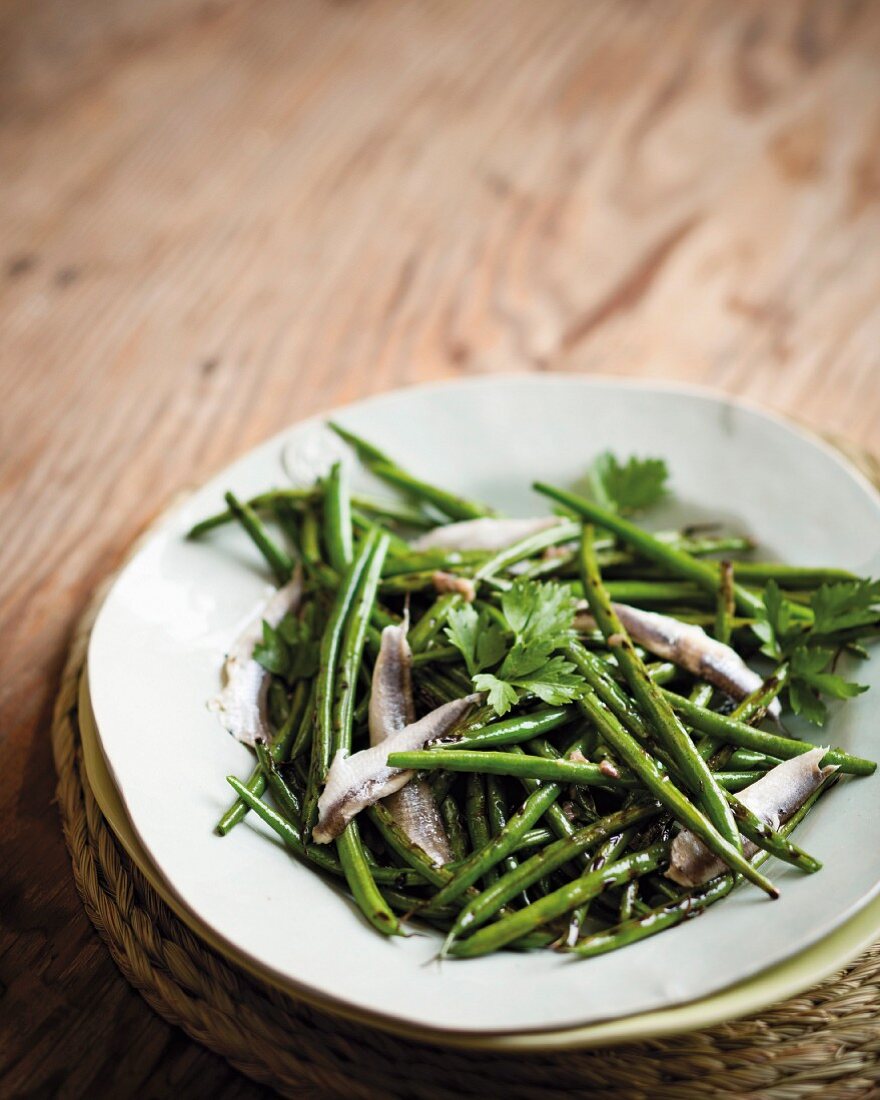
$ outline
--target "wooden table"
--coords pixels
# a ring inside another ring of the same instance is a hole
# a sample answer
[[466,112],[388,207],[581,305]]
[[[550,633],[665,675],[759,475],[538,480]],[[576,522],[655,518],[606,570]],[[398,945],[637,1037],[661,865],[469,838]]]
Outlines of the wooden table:
[[0,242],[2,477],[0,484],[0,619],[4,661],[0,690],[0,916],[0,1095],[253,1095],[259,1091],[154,1015],[124,982],[80,909],[52,801],[54,779],[46,731],[70,628],[96,582],[117,564],[136,533],[174,495],[291,421],[367,393],[438,376],[530,369],[684,379],[735,392],[866,445],[880,445],[880,10],[876,3],[593,2],[570,0],[295,2],[284,0],[110,2],[10,1],[1,11],[2,95]]

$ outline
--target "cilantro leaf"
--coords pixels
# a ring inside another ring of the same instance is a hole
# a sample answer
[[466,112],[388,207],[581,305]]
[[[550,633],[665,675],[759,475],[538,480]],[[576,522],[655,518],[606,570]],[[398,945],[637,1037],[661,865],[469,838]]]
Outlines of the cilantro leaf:
[[829,634],[875,624],[880,620],[880,580],[861,579],[822,585],[813,596],[811,604],[815,619],[813,629],[816,634]]
[[289,663],[289,652],[288,647],[278,630],[270,626],[267,622],[263,620],[262,627],[263,634],[262,641],[255,645],[253,651],[253,657],[261,666],[271,673],[281,676],[286,676]]
[[834,650],[826,647],[799,645],[794,650],[791,657],[791,680],[789,696],[793,710],[816,724],[822,724],[827,716],[827,708],[819,697],[823,694],[836,699],[851,698],[867,690],[867,686],[852,682],[835,673],[826,671],[835,656]]
[[527,643],[516,641],[508,652],[498,671],[500,676],[510,681],[527,677],[545,664],[555,648],[552,640]]
[[501,609],[506,621],[517,641],[526,645],[539,641],[561,645],[571,636],[575,603],[568,587],[554,582],[540,584],[519,577],[501,597]]
[[595,498],[606,509],[617,512],[630,512],[642,510],[656,503],[667,494],[668,470],[665,461],[657,458],[639,458],[631,455],[624,465],[609,451],[604,451],[594,460],[589,471],[589,481]]
[[814,724],[819,726],[823,725],[827,718],[827,707],[820,699],[818,693],[807,685],[799,681],[793,681],[789,687],[789,700],[794,713],[802,716]]
[[473,677],[482,670],[496,664],[504,655],[506,647],[505,632],[499,623],[485,610],[478,613],[469,603],[454,609],[449,613],[445,634],[452,645],[459,649],[465,661],[469,675]]
[[583,682],[572,664],[555,651],[565,646],[573,633],[574,600],[568,587],[554,582],[543,583],[519,577],[501,597],[501,623],[488,611],[477,612],[470,604],[457,608],[449,614],[446,637],[461,652],[476,689],[487,693],[489,703],[499,716],[504,714],[529,694],[554,705],[570,702],[583,690]]
[[527,674],[512,681],[516,687],[527,693],[534,695],[546,703],[552,705],[559,705],[574,701],[583,690],[584,683],[580,675],[575,674],[575,666],[569,662],[560,654],[552,657]]
[[291,613],[287,612],[279,623],[276,629],[277,635],[286,643],[290,645],[295,644],[308,635],[308,630],[306,626]]
[[263,640],[256,644],[253,651],[254,659],[269,672],[283,678],[289,685],[299,679],[309,678],[316,673],[319,661],[319,649],[315,638],[312,617],[308,615],[301,620],[288,612],[275,629],[263,621]]
[[795,618],[791,602],[783,598],[780,588],[776,581],[771,579],[766,585],[762,596],[764,608],[763,615],[752,625],[752,630],[763,642],[761,652],[770,657],[779,660],[790,648],[794,641],[803,635],[804,623]]
[[515,687],[491,674],[483,673],[473,677],[473,682],[477,691],[488,693],[487,701],[494,709],[497,715],[502,716],[508,712],[519,700],[519,693]]

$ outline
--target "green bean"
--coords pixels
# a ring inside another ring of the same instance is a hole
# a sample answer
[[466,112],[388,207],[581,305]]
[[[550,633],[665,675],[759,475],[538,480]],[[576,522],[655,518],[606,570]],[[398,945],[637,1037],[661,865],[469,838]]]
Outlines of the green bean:
[[439,633],[445,624],[447,613],[461,601],[461,597],[455,593],[447,593],[440,596],[434,603],[422,616],[409,632],[409,642],[414,655],[426,649],[428,645]]
[[[270,743],[270,752],[276,761],[287,757],[293,738],[307,706],[308,688],[304,681],[300,681],[296,686],[286,720]],[[248,805],[241,799],[237,799],[230,807],[219,821],[215,829],[218,835],[224,836],[245,817],[248,811]],[[247,788],[258,799],[266,789],[267,779],[259,761],[245,784]]]
[[271,538],[256,513],[249,506],[238,501],[231,491],[225,494],[226,501],[232,514],[239,522],[263,556],[273,573],[279,585],[285,584],[290,578],[293,568],[293,562],[284,550],[277,546]]
[[745,789],[763,776],[764,772],[756,770],[719,770],[713,773],[720,788],[729,793],[736,793]]
[[[703,588],[688,581],[643,580],[633,579],[620,580],[606,579],[604,583],[611,599],[618,603],[636,606],[673,604],[682,606],[703,607],[714,606],[713,598],[709,597]],[[576,587],[573,593],[578,594]]]
[[331,757],[340,749],[351,751],[355,691],[370,617],[375,600],[383,562],[387,552],[388,536],[376,529],[368,534],[363,541],[360,554],[367,557],[353,606],[350,611],[341,647],[338,681],[336,685],[337,696],[334,709]]
[[[544,817],[551,831],[560,839],[571,837],[576,831],[576,827],[558,804],[554,801],[545,812]],[[541,785],[540,780],[520,777],[520,781],[529,795],[539,789]],[[524,750],[518,745],[512,744],[507,747],[508,752],[517,756],[526,756]]]
[[372,528],[376,527],[389,537],[389,552],[404,553],[409,553],[410,547],[406,541],[377,519],[367,516],[353,505],[353,498],[349,497],[352,502],[351,513],[351,519],[352,531],[356,537],[360,537],[366,533]]
[[[760,752],[783,760],[792,758],[812,750],[815,745],[753,728],[745,722],[698,706],[684,698],[667,691],[665,694],[669,702],[689,726],[731,745]],[[873,774],[877,766],[875,762],[854,756],[838,749],[829,749],[821,761],[822,765],[835,765],[844,773],[864,776]]]
[[558,524],[537,531],[498,551],[480,566],[474,574],[474,581],[478,582],[497,575],[519,562],[547,548],[576,538],[580,530],[580,525],[574,522],[561,520]]
[[[790,671],[788,663],[782,663],[772,675],[750,694],[740,701],[729,717],[743,722],[757,725],[765,716],[769,706],[788,682]],[[727,764],[733,751],[732,746],[724,745],[719,748],[719,740],[713,737],[703,736],[697,745],[697,750],[703,759],[707,760],[715,771]]]
[[396,465],[377,463],[369,465],[373,474],[419,500],[425,501],[451,520],[458,521],[480,518],[494,514],[488,506],[449,492],[416,477]]
[[[509,810],[502,786],[497,777],[489,775],[486,779],[486,790],[487,814],[492,837],[497,837],[503,830],[509,820]],[[512,852],[506,856],[502,862],[506,871],[515,870],[519,863]]]
[[304,565],[309,566],[323,565],[321,556],[320,527],[316,510],[309,508],[304,512],[300,526],[300,550]]
[[[643,579],[606,579],[605,584],[610,596],[615,602],[640,607],[675,605],[675,610],[667,609],[665,613],[681,619],[685,609],[717,608],[717,591],[715,597],[709,595],[702,587],[686,581]],[[792,602],[792,616],[806,622],[812,615],[810,609],[797,602]],[[800,593],[786,591],[782,593],[789,602],[796,601]],[[761,598],[759,590],[743,588],[744,592],[757,599]],[[574,582],[571,587],[573,596],[582,595],[580,585]],[[717,613],[705,620],[714,623],[717,619]],[[732,617],[730,621],[732,627],[740,622]]]
[[444,664],[460,661],[461,655],[457,647],[451,646],[433,646],[427,650],[414,654],[412,660],[413,667],[421,667],[425,665],[437,663]]
[[374,538],[365,538],[357,556],[347,570],[337,591],[333,606],[321,641],[319,670],[316,683],[315,718],[308,788],[303,806],[303,827],[306,834],[314,824],[319,790],[329,767],[333,740],[334,683],[340,648],[349,610],[378,537],[378,531]]
[[[611,512],[576,494],[541,483],[535,483],[534,488],[539,492],[557,501],[584,518],[612,532],[644,556],[662,565],[675,575],[693,581],[713,596],[718,583],[717,568],[712,565],[659,540],[620,515]],[[760,616],[764,611],[762,599],[735,583],[734,590],[737,607],[745,614],[751,616]]]
[[[642,940],[683,922],[710,905],[726,896],[740,880],[742,876],[728,873],[713,880],[703,889],[697,893],[689,892],[680,897],[653,910],[643,917],[608,929],[585,938],[570,950],[579,957],[591,957],[609,952]],[[783,837],[788,837],[807,814],[829,783],[826,779],[790,819],[778,830]],[[760,866],[769,857],[769,852],[759,851],[751,862],[754,867]]]
[[432,569],[418,572],[395,575],[382,581],[381,590],[383,597],[391,597],[425,592],[430,593],[436,593],[435,580],[436,571]]
[[630,638],[615,612],[601,579],[592,546],[593,536],[592,528],[586,525],[581,542],[582,580],[591,611],[629,684],[642,712],[650,721],[652,730],[674,762],[679,773],[718,834],[737,849],[741,849],[741,841],[728,804],[705,760],[700,756],[682,724],[636,654]]
[[763,585],[774,579],[782,588],[797,589],[813,589],[825,584],[837,583],[841,581],[853,581],[859,579],[856,575],[846,570],[826,567],[808,567],[788,565],[780,563],[752,562],[736,562],[736,572],[741,580],[751,585]]
[[357,819],[352,819],[335,841],[340,864],[353,896],[361,911],[370,924],[383,934],[390,935],[402,934],[398,921],[379,890],[374,877],[374,871],[367,863],[360,837]]
[[265,745],[259,742],[254,745],[258,760],[266,780],[267,784],[280,811],[294,825],[299,825],[301,816],[301,806],[297,795],[288,785],[278,770],[275,759],[270,749]]
[[439,806],[449,793],[457,778],[453,773],[448,773],[441,771],[436,771],[425,777],[430,788],[436,804]]
[[515,871],[507,873],[492,886],[467,903],[457,918],[452,930],[456,936],[469,929],[474,929],[485,923],[513,898],[543,877],[551,874],[584,853],[599,845],[628,826],[655,816],[660,808],[654,803],[633,806],[609,815],[574,832],[571,837],[557,840],[519,865]]
[[546,828],[538,827],[530,830],[521,838],[517,846],[514,850],[514,855],[523,851],[536,848],[543,848],[554,840],[554,834]]
[[[490,832],[487,811],[487,802],[485,782],[482,776],[475,773],[467,775],[465,799],[465,819],[471,848],[474,853],[484,850],[490,842]],[[493,867],[486,867],[483,876],[484,884],[488,885],[496,876]]]
[[[250,792],[245,785],[232,776],[227,776],[227,781],[236,793],[258,817],[271,827],[274,831],[295,854],[324,871],[340,877],[344,874],[339,861],[330,847],[304,843],[298,830],[282,816]],[[386,885],[420,885],[424,880],[418,873],[408,868],[378,868],[373,868],[374,878]]]
[[266,697],[266,711],[270,728],[279,729],[284,723],[289,710],[289,702],[286,685],[279,679],[272,676],[269,681]]
[[296,510],[287,502],[280,501],[271,508],[270,513],[277,523],[290,545],[301,555],[301,541],[300,522]]
[[[739,850],[716,831],[709,820],[678,789],[650,755],[628,732],[591,690],[582,695],[579,705],[587,716],[594,721],[602,737],[617,754],[623,763],[637,776],[652,795],[657,798],[678,821],[697,835],[713,853],[734,869],[738,870],[772,897],[778,897],[778,892],[771,882],[753,870]],[[580,667],[583,647],[576,643],[570,643],[568,652],[576,666]]]
[[395,462],[372,444],[334,422],[328,422],[328,426],[353,447],[361,461],[377,476],[402,489],[408,494],[418,499],[427,501],[451,520],[475,519],[492,513],[487,507],[454,495],[415,478],[397,466]]
[[717,640],[724,644],[729,644],[732,630],[731,624],[735,613],[734,582],[734,568],[731,562],[726,560],[719,563],[719,586],[716,605],[716,616],[714,633]]
[[520,743],[555,730],[573,721],[577,715],[576,707],[545,707],[511,718],[489,723],[478,728],[472,733],[466,732],[456,739],[436,746],[438,750],[482,749],[486,747]]
[[463,551],[434,548],[418,551],[405,544],[405,551],[396,552],[393,542],[382,574],[385,579],[403,574],[422,572],[430,570],[440,570],[451,571],[472,569],[485,561],[488,556],[487,551]]
[[627,884],[622,893],[618,914],[621,921],[631,919],[633,912],[638,900],[639,880],[636,879]]
[[[285,490],[273,490],[251,497],[245,502],[245,506],[256,512],[277,507],[281,503],[296,503],[303,504],[316,498],[317,489],[287,489]],[[196,539],[214,529],[232,522],[235,517],[234,511],[228,508],[198,522],[190,528],[186,535],[187,539]]]
[[452,901],[481,878],[486,882],[486,873],[513,851],[523,837],[559,795],[559,787],[555,784],[548,784],[538,788],[528,796],[520,809],[512,815],[498,835],[479,847],[475,846],[475,850],[454,873],[452,880],[443,887],[435,897],[435,901],[442,903]]
[[609,776],[596,764],[559,759],[548,760],[529,755],[518,757],[506,753],[487,750],[474,751],[454,750],[423,750],[393,753],[388,758],[389,767],[422,770],[438,768],[450,771],[501,776],[510,776],[561,783],[585,784],[613,791],[625,786],[633,787],[639,785],[636,779],[622,774],[618,779]]
[[[587,872],[595,871],[607,864],[613,862],[622,857],[633,838],[635,831],[635,826],[631,825],[615,835],[611,835],[597,850],[591,857],[586,869]],[[568,929],[565,938],[565,942],[569,943],[577,939],[580,929],[585,922],[590,912],[592,902],[588,900],[570,912]],[[648,846],[640,844],[636,847],[640,849]]]
[[455,862],[463,861],[467,856],[468,850],[465,832],[461,819],[457,802],[449,793],[440,803],[440,813]]
[[612,667],[603,659],[582,647],[579,651],[579,665],[578,670],[599,698],[615,715],[622,724],[641,741],[647,742],[652,740],[651,733],[632,701],[614,679],[612,673]]
[[381,499],[361,494],[352,494],[352,506],[360,511],[375,519],[405,527],[423,530],[428,530],[436,526],[436,521],[419,509],[409,508],[391,499]]
[[[360,570],[356,600],[349,610],[339,658],[339,670],[335,685],[335,698],[332,714],[331,756],[340,750],[349,751],[351,746],[355,691],[370,617],[388,545],[388,536],[374,527],[361,542],[357,560],[364,563]],[[360,838],[357,821],[351,820],[336,840],[337,853],[350,889],[365,918],[382,933],[391,935],[400,933],[399,925],[373,879]]]
[[366,440],[333,421],[328,421],[327,426],[353,448],[359,459],[370,468],[374,464],[394,465],[393,460],[382,451]]
[[659,844],[640,852],[634,853],[592,872],[587,873],[535,902],[475,932],[469,938],[446,942],[446,953],[455,957],[475,957],[486,954],[528,934],[570,911],[612,886],[624,885],[633,879],[657,869],[668,861],[668,844]]
[[289,750],[288,759],[292,761],[296,760],[310,747],[314,729],[316,698],[316,681],[313,680],[310,685],[307,697],[295,736]]
[[727,765],[735,769],[769,770],[781,763],[781,758],[770,756],[747,749],[736,749],[732,754]]
[[[248,812],[248,805],[243,799],[239,798],[229,807],[220,819],[215,827],[215,833],[220,836],[225,836],[238,824],[244,819]],[[266,777],[258,762],[252,770],[244,785],[248,791],[258,798],[262,796],[266,788]]]
[[351,503],[347,471],[342,462],[337,461],[332,466],[324,483],[324,538],[331,567],[341,575],[351,562],[353,554]]
[[699,894],[689,894],[681,900],[666,903],[654,909],[648,914],[585,937],[567,949],[580,958],[594,957],[645,939],[696,915],[705,908],[729,894],[735,885],[734,875],[725,875],[714,880]]
[[807,873],[814,873],[821,869],[822,863],[788,840],[779,831],[774,829],[731,793],[728,797],[740,830],[744,836],[754,844],[785,862]]

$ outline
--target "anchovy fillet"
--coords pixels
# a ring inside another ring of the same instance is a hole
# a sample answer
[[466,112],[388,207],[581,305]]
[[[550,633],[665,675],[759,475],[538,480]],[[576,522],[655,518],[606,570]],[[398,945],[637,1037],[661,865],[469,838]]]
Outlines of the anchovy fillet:
[[[719,688],[735,699],[741,700],[760,688],[763,682],[760,676],[747,666],[733,648],[712,638],[699,626],[681,622],[673,617],[632,607],[624,604],[614,603],[613,608],[632,640],[656,656],[674,663]],[[578,630],[595,629],[595,621],[590,614],[579,611],[574,621]],[[771,716],[778,717],[782,709],[775,698],[767,708]]]
[[[827,752],[826,748],[818,747],[808,752],[783,762],[738,794],[738,800],[775,831],[793,815],[836,767],[832,765],[820,767],[819,763]],[[667,877],[685,887],[701,885],[727,870],[726,865],[707,848],[700,839],[688,830],[682,830],[672,842]],[[752,841],[746,841],[743,847],[744,855],[749,859],[759,848]]]
[[274,628],[280,623],[286,613],[297,609],[302,595],[302,575],[299,566],[290,581],[271,595],[245,630],[237,639],[227,655],[224,665],[225,684],[219,694],[208,702],[208,707],[217,714],[225,729],[238,740],[251,746],[260,741],[268,741],[270,734],[266,713],[266,699],[271,675],[253,658],[254,647],[262,638],[262,621]]
[[452,523],[438,527],[417,538],[411,545],[416,551],[432,549],[491,551],[501,550],[522,539],[563,522],[559,516],[523,519],[500,519],[488,517]]
[[[391,735],[414,721],[414,709],[411,681],[411,652],[407,639],[408,623],[407,619],[399,626],[388,626],[383,630],[380,649],[373,671],[369,711],[370,745],[378,745]],[[387,796],[383,801],[394,820],[410,841],[420,847],[435,864],[442,865],[453,859],[448,839],[430,784],[416,775],[400,790]]]
[[392,733],[377,744],[348,756],[341,749],[336,753],[326,778],[324,789],[318,801],[319,819],[311,834],[317,843],[327,843],[339,835],[351,819],[364,808],[400,790],[410,781],[414,773],[410,770],[388,767],[387,760],[392,753],[418,750],[430,741],[446,736],[481,698],[478,693],[442,705],[419,720]]

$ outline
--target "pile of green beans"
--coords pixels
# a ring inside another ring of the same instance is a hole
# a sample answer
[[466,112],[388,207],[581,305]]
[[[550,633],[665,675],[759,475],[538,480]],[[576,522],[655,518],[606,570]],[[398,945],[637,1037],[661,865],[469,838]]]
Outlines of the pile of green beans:
[[[351,492],[348,464],[337,461],[324,478],[309,488],[273,489],[245,500],[227,492],[224,509],[194,525],[188,537],[204,540],[228,524],[237,524],[253,545],[256,564],[280,586],[301,568],[304,594],[278,644],[282,654],[305,645],[313,660],[292,660],[267,671],[271,740],[255,745],[253,768],[246,778],[227,777],[235,797],[216,822],[217,835],[229,836],[249,817],[274,831],[295,859],[343,884],[370,925],[387,936],[405,934],[406,923],[426,924],[444,934],[442,955],[469,959],[501,948],[565,950],[582,959],[622,947],[681,924],[723,898],[742,880],[775,897],[778,891],[759,867],[771,856],[811,875],[821,864],[791,840],[791,833],[824,791],[843,775],[870,776],[877,765],[832,747],[821,762],[837,769],[787,822],[775,829],[745,806],[736,793],[812,746],[765,719],[768,705],[789,688],[790,665],[778,662],[757,691],[733,704],[722,691],[669,662],[656,660],[632,643],[613,605],[625,603],[694,623],[750,660],[759,645],[750,627],[765,614],[759,586],[774,580],[787,595],[793,619],[809,627],[812,595],[822,585],[855,579],[843,570],[752,561],[753,543],[745,536],[670,531],[658,535],[565,489],[536,484],[565,517],[499,551],[414,548],[412,538],[444,524],[494,518],[494,509],[411,474],[378,448],[340,425],[331,425],[371,475],[392,489],[386,499]],[[471,582],[481,616],[505,626],[501,608],[516,576],[568,585],[572,600],[586,600],[596,629],[566,635],[559,651],[581,684],[574,698],[555,706],[527,694],[503,717],[480,704],[444,742],[388,755],[388,766],[418,773],[434,799],[452,859],[435,864],[381,800],[353,819],[331,845],[313,842],[319,800],[332,758],[368,747],[370,689],[382,628],[408,618],[415,703],[419,714],[473,691],[471,677],[446,628],[472,593],[442,590],[436,571]],[[664,876],[677,830],[690,829],[728,870],[700,887],[683,889]]]

